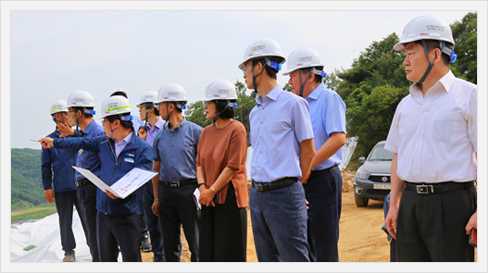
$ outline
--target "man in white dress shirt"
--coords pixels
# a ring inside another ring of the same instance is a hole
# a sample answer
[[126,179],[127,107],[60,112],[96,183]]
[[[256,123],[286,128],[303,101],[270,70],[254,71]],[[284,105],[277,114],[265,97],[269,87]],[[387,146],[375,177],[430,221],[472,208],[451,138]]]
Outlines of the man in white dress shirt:
[[397,262],[474,262],[474,249],[468,242],[468,234],[477,227],[476,187],[477,168],[473,158],[477,152],[477,86],[454,76],[448,66],[455,61],[454,42],[450,28],[444,21],[435,17],[426,16],[413,19],[406,27],[399,43],[394,48],[405,53],[404,65],[407,79],[415,83],[410,86],[410,94],[403,99],[397,107],[387,139],[385,149],[395,152],[391,167],[391,196],[389,212],[385,221],[388,231],[397,241]]

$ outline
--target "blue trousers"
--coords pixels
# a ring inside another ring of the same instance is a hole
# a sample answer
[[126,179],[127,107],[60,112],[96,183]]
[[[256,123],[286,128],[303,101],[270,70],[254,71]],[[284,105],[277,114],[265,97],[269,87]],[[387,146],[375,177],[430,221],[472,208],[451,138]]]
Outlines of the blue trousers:
[[308,180],[304,186],[306,198],[309,202],[308,217],[308,240],[310,247],[310,253],[311,261],[322,262],[338,262],[339,223],[341,214],[342,202],[342,187],[343,183],[340,170],[337,168],[328,172]]
[[96,203],[96,196],[97,188],[94,184],[90,183],[85,185],[78,187],[77,192],[78,199],[80,204],[82,215],[82,220],[85,220],[87,233],[85,233],[92,258],[92,262],[99,262],[99,253],[97,244],[96,221],[97,216]]
[[143,186],[143,207],[145,219],[145,223],[149,232],[153,255],[164,255],[163,243],[162,238],[161,230],[158,216],[155,215],[152,210],[152,206],[154,202],[154,194],[153,185],[150,181]]
[[309,262],[309,246],[307,240],[307,212],[304,189],[299,181],[290,186],[278,189],[262,192],[257,191],[254,187],[251,187],[250,194],[250,204],[252,227],[258,261],[263,262]]
[[162,187],[159,187],[159,218],[161,227],[163,242],[164,253],[166,262],[179,262],[181,254],[181,225],[191,253],[191,262],[199,262],[199,231],[200,211],[197,210],[193,195],[196,185],[190,185],[174,188],[163,185]]
[[63,251],[67,252],[72,250],[76,248],[76,243],[72,228],[73,210],[73,206],[75,206],[78,214],[79,214],[82,226],[86,236],[86,226],[84,221],[81,216],[81,212],[79,204],[77,197],[77,190],[63,192],[59,193],[55,193],[55,199],[56,208],[58,213],[60,230],[61,242],[62,247]]
[[107,215],[98,211],[97,214],[97,237],[101,263],[102,262],[117,262],[118,252],[119,254],[119,245],[123,262],[142,262],[140,251],[140,244],[141,224],[143,215],[115,216]]

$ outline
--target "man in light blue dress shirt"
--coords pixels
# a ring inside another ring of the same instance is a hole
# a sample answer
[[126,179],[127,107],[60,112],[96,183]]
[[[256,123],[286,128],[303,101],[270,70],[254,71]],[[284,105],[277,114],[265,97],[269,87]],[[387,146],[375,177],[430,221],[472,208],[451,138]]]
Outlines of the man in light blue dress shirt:
[[304,99],[291,93],[283,91],[276,81],[276,75],[285,61],[281,47],[277,42],[271,39],[263,39],[250,44],[244,53],[244,60],[239,67],[243,72],[247,87],[257,92],[256,105],[250,113],[250,133],[253,152],[251,167],[252,186],[250,194],[250,203],[252,226],[258,261],[263,262],[309,262],[309,246],[307,240],[307,209],[304,190],[300,182],[307,178],[303,174],[308,174],[315,151],[313,137],[313,133],[308,104]]
[[341,148],[346,142],[345,104],[340,96],[335,92],[326,88],[322,83],[322,79],[327,76],[323,69],[324,65],[317,51],[309,47],[292,52],[288,58],[287,69],[284,74],[290,76],[289,83],[294,93],[306,99],[310,107],[310,112],[314,135],[314,141],[317,152],[312,162],[312,169],[308,179],[303,185],[309,205],[308,214],[309,219],[308,226],[309,233],[310,257],[312,261],[323,262],[338,262],[339,223],[342,204],[342,177],[338,166],[342,161],[342,153]]
[[[145,240],[149,233],[151,240],[150,244],[146,245],[149,249],[141,248],[145,251],[153,251],[153,262],[164,262],[165,260],[162,237],[159,219],[152,211],[152,207],[154,200],[154,192],[152,183],[148,183],[143,186],[143,202],[144,216],[143,233],[141,236],[141,246],[143,247],[146,240]],[[155,138],[158,132],[163,129],[164,121],[160,118],[158,109],[154,104],[154,102],[157,98],[157,91],[147,91],[142,95],[138,105],[137,105],[141,119],[144,123],[139,127],[138,136],[152,147]]]

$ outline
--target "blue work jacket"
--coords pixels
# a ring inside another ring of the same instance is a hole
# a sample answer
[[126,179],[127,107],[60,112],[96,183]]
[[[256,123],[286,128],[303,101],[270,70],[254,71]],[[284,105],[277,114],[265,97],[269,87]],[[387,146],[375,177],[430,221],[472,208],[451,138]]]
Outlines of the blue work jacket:
[[[42,181],[44,190],[53,189],[55,193],[59,193],[77,190],[75,183],[75,172],[72,166],[76,164],[77,154],[77,150],[67,149],[58,149],[54,147],[51,147],[46,149],[42,149],[41,156],[41,163]],[[60,132],[56,131],[46,136],[55,139],[59,138]]]
[[[117,158],[115,154],[114,140],[102,136],[94,138],[87,137],[83,138],[55,139],[53,146],[63,148],[73,148],[82,149],[99,153],[101,164],[101,170],[100,179],[108,185],[111,186],[127,173],[135,167],[148,170],[152,170],[153,160],[152,162],[153,155],[152,148],[148,144],[138,137],[132,131],[132,140],[123,149]],[[112,199],[104,192],[98,188],[96,206],[97,210],[105,214],[113,216],[119,216],[140,215],[143,213],[142,202],[142,187],[124,199]]]

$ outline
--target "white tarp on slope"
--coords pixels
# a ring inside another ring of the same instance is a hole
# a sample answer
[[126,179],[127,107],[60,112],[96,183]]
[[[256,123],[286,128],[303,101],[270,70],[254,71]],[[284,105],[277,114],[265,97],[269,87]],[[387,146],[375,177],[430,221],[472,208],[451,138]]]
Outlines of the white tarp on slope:
[[[64,257],[64,251],[62,250],[59,227],[58,214],[56,213],[36,221],[27,222],[20,224],[12,224],[11,231],[11,262],[61,262]],[[76,211],[73,215],[73,231],[75,236],[76,244],[75,253],[77,262],[91,262],[91,256],[87,245],[85,237],[78,214]],[[35,247],[27,251],[23,249],[33,244]]]

